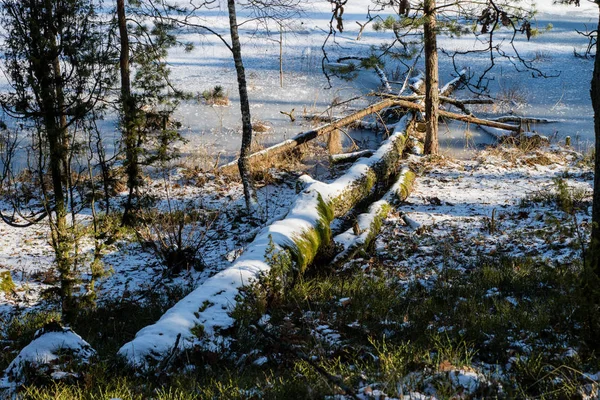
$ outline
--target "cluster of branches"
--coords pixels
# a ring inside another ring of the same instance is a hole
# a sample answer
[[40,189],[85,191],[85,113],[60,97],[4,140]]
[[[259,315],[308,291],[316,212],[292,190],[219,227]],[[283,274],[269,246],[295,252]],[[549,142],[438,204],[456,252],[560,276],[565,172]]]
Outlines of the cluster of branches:
[[[506,59],[519,71],[528,71],[538,78],[549,76],[520,54],[516,46],[516,40],[519,35],[524,35],[528,40],[539,32],[533,25],[535,11],[517,2],[502,0],[489,0],[465,2],[425,0],[420,2],[405,0],[396,0],[388,1],[374,0],[367,12],[367,23],[360,24],[359,40],[366,25],[371,23],[375,31],[391,31],[393,35],[391,41],[374,48],[370,57],[361,57],[361,66],[375,69],[379,76],[386,60],[394,60],[404,65],[407,78],[412,74],[420,55],[424,53],[425,65],[425,106],[427,130],[425,149],[426,153],[437,153],[439,95],[438,88],[438,53],[437,38],[440,34],[452,36],[472,35],[475,40],[474,48],[467,50],[443,49],[443,53],[449,58],[457,74],[465,68],[461,65],[461,58],[466,55],[479,54],[487,56],[488,62],[482,71],[468,71],[463,81],[469,89],[478,94],[487,92],[490,78],[487,76],[497,63],[498,58]],[[329,59],[326,49],[328,41],[333,38],[334,43],[336,33],[343,25],[335,20],[341,16],[340,10],[346,4],[340,0],[330,0],[334,15],[330,22],[330,31],[323,45],[323,71],[327,76],[331,73],[325,67]],[[382,13],[390,11],[395,13],[383,19]]]
[[[91,206],[96,237],[100,236],[95,203],[103,192],[104,213],[109,214],[112,191],[117,191],[116,181],[120,179],[116,165],[123,158],[118,143],[116,150],[109,154],[97,124],[108,111],[116,111],[120,116],[123,133],[121,140],[125,151],[123,163],[127,172],[127,185],[130,190],[125,216],[133,207],[133,199],[141,185],[140,165],[163,161],[173,156],[167,148],[179,136],[170,121],[177,94],[170,85],[165,60],[167,49],[175,43],[167,25],[146,21],[139,15],[126,16],[124,2],[120,0],[113,16],[99,13],[101,2],[96,0],[4,0],[0,3],[2,24],[8,29],[1,47],[4,55],[3,69],[10,87],[0,94],[0,102],[5,118],[0,135],[1,165],[0,192],[8,203],[8,208],[0,211],[2,221],[16,227],[30,226],[43,220],[48,220],[60,285],[57,289],[65,320],[69,321],[81,304],[93,299],[93,291],[78,296],[79,270],[83,259],[79,247],[79,230],[76,216],[83,209]],[[100,256],[98,240],[91,272],[93,279],[101,274],[96,257]],[[119,31],[128,21],[134,26],[131,30]],[[130,77],[129,62],[135,65],[135,74]],[[121,86],[117,77],[120,71]]]

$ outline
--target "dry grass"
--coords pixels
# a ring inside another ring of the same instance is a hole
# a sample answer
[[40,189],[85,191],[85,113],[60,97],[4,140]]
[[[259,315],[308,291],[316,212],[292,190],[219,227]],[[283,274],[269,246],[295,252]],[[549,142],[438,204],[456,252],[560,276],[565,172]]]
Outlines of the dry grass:
[[531,166],[538,165],[544,166],[554,164],[564,164],[566,161],[565,154],[558,152],[551,152],[535,143],[536,142],[525,142],[520,145],[506,144],[490,147],[481,153],[477,158],[483,161],[491,157],[497,157],[509,162],[514,166],[521,165]]
[[226,92],[222,86],[218,85],[211,89],[203,91],[198,97],[199,101],[203,97],[205,104],[209,105],[226,106],[230,105],[230,101],[228,97],[228,93]]
[[264,121],[256,121],[252,123],[252,130],[257,133],[264,133],[269,131],[272,130],[272,126],[268,123]]
[[184,170],[184,174],[189,174],[194,176],[201,172],[210,171],[216,168],[220,161],[221,152],[216,154],[216,155],[204,146],[195,146],[190,152],[180,159],[178,166]]

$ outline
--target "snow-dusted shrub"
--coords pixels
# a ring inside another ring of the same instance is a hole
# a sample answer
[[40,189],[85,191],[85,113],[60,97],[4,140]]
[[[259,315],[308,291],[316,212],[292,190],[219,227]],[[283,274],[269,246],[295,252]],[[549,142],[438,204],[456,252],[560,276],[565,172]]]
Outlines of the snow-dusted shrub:
[[222,86],[216,84],[213,89],[206,90],[201,93],[201,96],[208,105],[215,105],[226,106],[230,104],[229,99],[227,93]]
[[206,239],[206,229],[214,220],[215,216],[211,213],[207,213],[194,209],[191,204],[180,209],[172,209],[167,212],[145,211],[141,215],[140,223],[136,230],[137,237],[141,244],[152,252],[165,266],[169,274],[176,274],[186,270],[194,269],[200,271],[206,267],[201,252],[202,246]]

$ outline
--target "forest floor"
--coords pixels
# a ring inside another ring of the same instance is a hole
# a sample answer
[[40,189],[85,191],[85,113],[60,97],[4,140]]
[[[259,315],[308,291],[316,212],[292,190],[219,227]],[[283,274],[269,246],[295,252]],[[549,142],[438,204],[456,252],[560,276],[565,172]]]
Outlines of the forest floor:
[[[282,398],[523,398],[528,397],[569,398],[598,396],[600,361],[593,345],[598,314],[590,299],[582,256],[589,235],[593,173],[589,158],[563,147],[521,149],[513,146],[500,146],[477,152],[471,160],[456,160],[446,157],[422,158],[411,156],[410,163],[419,171],[416,186],[407,201],[389,214],[374,245],[336,271],[326,264],[313,267],[300,279],[285,287],[278,283],[277,268],[244,291],[232,313],[237,321],[228,346],[213,352],[191,350],[154,370],[151,384],[144,375],[131,374],[116,358],[116,351],[142,327],[156,320],[164,311],[194,287],[234,260],[262,224],[244,217],[240,185],[229,177],[188,171],[181,167],[153,180],[155,209],[196,211],[189,234],[202,251],[202,259],[177,271],[166,269],[157,252],[143,243],[157,231],[169,232],[172,221],[146,224],[147,236],[124,231],[105,247],[104,263],[112,272],[96,280],[98,306],[82,314],[70,327],[99,352],[93,363],[81,368],[56,364],[52,372],[79,371],[57,386],[35,374],[34,384],[21,392],[25,398]],[[55,301],[46,293],[54,284],[46,227],[40,226],[19,231],[1,225],[0,273],[4,272],[0,295],[2,355],[0,365],[2,370],[33,337],[36,329],[58,316]],[[297,172],[262,173],[263,224],[282,216],[295,195]],[[310,165],[310,173],[324,180],[333,178],[336,172],[317,162]],[[93,247],[82,245],[85,254]]]

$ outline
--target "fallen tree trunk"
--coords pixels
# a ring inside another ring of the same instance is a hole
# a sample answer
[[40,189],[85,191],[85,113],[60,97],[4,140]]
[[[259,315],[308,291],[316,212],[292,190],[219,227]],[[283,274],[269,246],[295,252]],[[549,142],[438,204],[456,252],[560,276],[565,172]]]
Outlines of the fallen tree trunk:
[[[456,99],[448,97],[444,95],[440,95],[439,99],[441,103],[451,104],[455,106],[468,115],[472,114],[466,107],[466,105],[479,104],[494,104],[493,100],[489,99]],[[419,105],[425,96],[421,95],[398,96],[385,93],[378,94],[382,97],[394,98],[399,100],[412,101],[416,101]],[[507,122],[505,121],[496,121],[499,122]]]
[[481,129],[488,134],[496,139],[500,143],[506,143],[519,144],[525,142],[527,142],[538,145],[543,144],[549,144],[550,141],[548,137],[539,134],[535,132],[512,132],[492,127],[480,126],[480,130]]
[[360,214],[357,218],[357,226],[350,229],[334,238],[334,243],[343,249],[337,255],[331,263],[335,266],[342,265],[354,257],[360,252],[368,247],[377,236],[380,230],[384,219],[387,217],[394,206],[404,200],[409,196],[413,186],[416,175],[408,167],[404,167],[392,188],[384,195],[382,199],[372,204],[369,208],[367,213]]
[[307,114],[302,116],[303,119],[309,121],[316,123],[316,122],[325,123],[330,123],[340,119],[344,117],[341,115],[327,115],[322,113],[318,114],[314,113],[312,114]]
[[146,368],[157,363],[166,356],[194,346],[201,346],[216,351],[223,345],[222,331],[233,326],[234,321],[230,313],[236,304],[240,288],[253,282],[263,273],[268,273],[276,260],[288,260],[287,269],[300,273],[311,263],[318,252],[325,245],[329,245],[331,238],[330,224],[334,218],[344,215],[378,185],[384,184],[397,171],[408,137],[409,117],[405,116],[392,136],[382,144],[372,157],[359,160],[343,175],[328,185],[307,177],[303,179],[311,184],[298,195],[295,202],[285,218],[264,228],[238,259],[232,265],[210,278],[170,309],[154,324],[139,331],[134,339],[119,350],[119,354],[124,357],[130,365]]
[[391,87],[388,79],[384,71],[378,66],[380,65],[374,65],[374,68],[386,92],[390,93],[393,91]]
[[448,96],[452,93],[458,88],[459,88],[465,79],[467,71],[466,69],[462,69],[459,73],[457,77],[450,81],[440,89],[439,88],[439,92],[440,96]]
[[396,124],[394,123],[388,124],[384,124],[380,121],[373,122],[362,120],[357,120],[351,124],[351,128],[370,130],[377,132],[382,131],[389,132],[393,131]]
[[[518,126],[503,123],[499,122],[481,119],[473,116],[461,114],[454,113],[443,110],[439,110],[439,115],[443,117],[484,126],[488,126],[511,131],[516,132],[520,132],[520,127]],[[395,103],[397,105],[409,109],[424,112],[425,107],[422,105],[414,103],[409,101],[401,100],[396,100]]]
[[[389,95],[388,98],[344,117],[312,130],[301,133],[292,138],[279,143],[257,152],[248,155],[248,160],[263,159],[273,157],[279,155],[311,140],[362,119],[364,117],[381,111],[387,108],[398,106],[402,108],[424,112],[424,106],[403,99],[412,99],[416,100],[420,98],[418,95],[405,97],[401,97]],[[511,125],[490,121],[478,119],[471,116],[452,113],[440,109],[440,115],[445,117],[483,125],[495,126],[501,129],[506,129],[515,131],[520,128]],[[461,75],[443,87],[444,96],[450,94],[452,90],[456,89],[463,75]],[[237,168],[238,158],[218,168],[223,172]],[[409,87],[417,94],[422,84],[422,80],[419,80]]]
[[489,99],[463,99],[465,100],[455,99],[444,96],[440,96],[439,98],[442,103],[449,104],[453,105],[462,111],[465,115],[474,115],[469,109],[467,109],[466,105],[475,104],[493,104],[493,101]]
[[522,117],[511,115],[507,116],[503,116],[488,119],[491,121],[504,122],[523,123],[544,124],[557,123],[561,121],[557,120],[554,120],[542,118]]
[[331,164],[336,164],[348,162],[352,162],[362,157],[368,157],[373,155],[373,150],[367,150],[363,150],[350,153],[342,153],[330,155],[329,160]]
[[[251,154],[247,157],[250,161],[272,157],[288,151],[317,137],[331,132],[347,125],[366,116],[380,111],[390,106],[395,104],[396,100],[392,99],[387,99],[369,106],[350,115],[312,130],[298,134],[294,137],[262,150]],[[220,167],[221,172],[237,168],[238,158]]]

